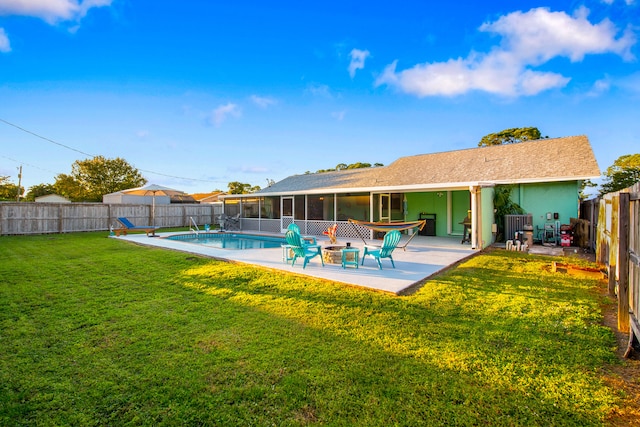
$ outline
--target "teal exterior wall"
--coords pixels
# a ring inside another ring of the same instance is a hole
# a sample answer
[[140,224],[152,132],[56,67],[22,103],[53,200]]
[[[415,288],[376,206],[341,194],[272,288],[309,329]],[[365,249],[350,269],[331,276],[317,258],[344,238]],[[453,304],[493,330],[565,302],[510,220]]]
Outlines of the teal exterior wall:
[[446,235],[446,218],[447,210],[446,197],[438,197],[435,192],[431,193],[406,193],[405,195],[407,202],[408,211],[407,212],[407,221],[411,221],[420,219],[420,213],[436,214],[436,235]]
[[[512,200],[517,203],[528,213],[532,214],[534,224],[534,230],[542,229],[545,223],[555,223],[554,213],[558,214],[558,221],[562,224],[570,224],[570,218],[577,218],[579,213],[579,201],[580,181],[568,181],[566,182],[531,184],[523,184],[516,186],[512,189]],[[551,219],[547,221],[547,213],[551,213]]]
[[[410,193],[405,193],[408,208],[406,220],[411,221],[420,219],[420,213],[436,214],[436,236],[448,236],[447,221],[447,191],[440,192]],[[470,195],[469,191],[450,191],[452,214],[452,233],[462,235],[463,229],[463,225],[459,224],[465,217],[470,207]],[[442,194],[441,198],[437,194]]]
[[466,190],[464,191],[451,191],[452,219],[452,234],[462,234],[464,230],[464,225],[460,224],[467,216],[468,212],[471,208],[470,192]]

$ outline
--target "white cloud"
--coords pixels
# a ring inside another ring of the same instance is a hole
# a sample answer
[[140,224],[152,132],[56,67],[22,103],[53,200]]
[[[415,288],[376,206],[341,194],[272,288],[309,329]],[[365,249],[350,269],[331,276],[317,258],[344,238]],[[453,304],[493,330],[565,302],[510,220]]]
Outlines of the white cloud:
[[364,67],[366,58],[370,56],[370,52],[367,50],[352,49],[349,55],[351,59],[348,69],[350,77],[354,78],[355,74],[358,69],[363,69]]
[[6,53],[11,51],[11,47],[9,39],[4,29],[5,28],[0,28],[0,52]]
[[52,25],[62,21],[77,21],[84,17],[91,8],[107,6],[111,5],[113,0],[85,0],[81,4],[79,0],[0,0],[0,15],[15,15],[36,17],[41,19]]
[[570,79],[559,74],[548,72],[537,72],[530,70],[526,70],[519,75],[519,81],[515,88],[517,94],[528,95],[535,95],[546,90],[554,88],[560,88],[565,86],[569,83]]
[[615,53],[626,59],[632,59],[630,48],[636,41],[632,31],[625,31],[621,37],[616,38],[618,31],[608,19],[593,25],[587,20],[588,10],[580,7],[572,17],[563,12],[551,12],[545,8],[537,8],[525,13],[517,12],[504,16],[492,23],[484,23],[479,30],[499,34],[503,42],[487,53],[472,52],[465,58],[451,59],[445,62],[420,64],[402,71],[396,71],[397,60],[388,66],[376,81],[376,85],[385,84],[398,87],[402,91],[422,97],[429,96],[453,96],[476,90],[507,96],[533,95],[549,89],[564,87],[571,79],[556,73],[535,71],[531,68],[541,65],[556,57],[566,57],[575,62],[580,61],[588,54]]
[[338,121],[342,121],[344,118],[346,114],[346,111],[338,111],[336,112],[332,112],[330,116]]
[[572,17],[563,12],[551,12],[545,8],[533,9],[526,13],[516,12],[502,17],[494,23],[484,23],[479,30],[495,33],[503,37],[503,49],[520,58],[528,64],[537,65],[559,56],[568,57],[572,62],[580,61],[588,54],[616,53],[630,60],[630,48],[635,42],[635,37],[631,31],[626,31],[621,38],[616,38],[618,31],[614,24],[607,19],[597,24],[591,24],[587,18],[589,11],[584,7],[579,7]]
[[612,85],[612,80],[608,77],[595,81],[593,85],[590,90],[585,93],[585,97],[597,97],[607,92],[611,89]]
[[277,100],[267,97],[261,97],[256,95],[252,95],[250,98],[252,102],[261,108],[267,108],[270,106],[275,105],[277,104]]
[[217,108],[211,113],[210,122],[216,126],[220,126],[229,116],[234,117],[241,117],[241,110],[237,105],[232,103],[228,103]]
[[[608,5],[612,5],[615,1],[616,0],[601,0],[602,2]],[[634,4],[635,0],[624,0],[625,4],[629,6],[633,4]]]
[[328,98],[332,98],[332,97],[329,86],[325,85],[321,85],[312,84],[308,85],[306,90],[310,93],[315,96],[319,96]]
[[269,172],[269,169],[263,166],[243,165],[234,165],[236,166],[231,166],[226,169],[229,170],[227,171],[236,173],[239,172],[251,174],[256,173],[262,173]]

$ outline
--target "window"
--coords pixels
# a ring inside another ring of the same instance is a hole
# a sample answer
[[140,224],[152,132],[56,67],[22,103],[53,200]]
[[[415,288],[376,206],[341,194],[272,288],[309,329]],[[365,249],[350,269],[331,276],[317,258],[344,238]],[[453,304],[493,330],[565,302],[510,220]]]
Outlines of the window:
[[305,218],[305,196],[303,195],[301,196],[299,195],[294,197],[294,206],[295,204],[294,210],[295,216],[293,217],[297,220],[304,220]]
[[330,221],[334,220],[334,196],[332,195],[319,195],[307,196],[307,219],[312,220],[325,220]]
[[246,198],[242,200],[242,218],[259,218],[259,198]]
[[224,211],[225,215],[230,216],[234,216],[240,213],[240,199],[234,199],[225,199],[224,204]]
[[337,220],[344,221],[348,219],[369,220],[369,193],[349,193],[344,195],[338,195],[336,200],[337,208]]
[[280,197],[276,196],[272,196],[270,197],[265,197],[263,201],[262,212],[262,218],[271,219],[280,219]]

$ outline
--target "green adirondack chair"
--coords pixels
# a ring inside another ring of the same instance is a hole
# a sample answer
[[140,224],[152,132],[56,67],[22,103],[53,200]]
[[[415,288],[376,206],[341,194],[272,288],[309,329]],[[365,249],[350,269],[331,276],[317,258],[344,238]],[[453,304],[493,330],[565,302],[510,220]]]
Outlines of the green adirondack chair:
[[389,258],[394,269],[395,265],[392,257],[392,253],[397,246],[401,238],[401,233],[397,230],[391,230],[384,237],[382,247],[369,246],[365,245],[361,264],[364,265],[364,261],[367,255],[368,255],[376,259],[380,270],[382,269],[381,258]]
[[305,268],[309,260],[319,255],[323,267],[324,263],[322,256],[321,247],[318,245],[304,245],[300,234],[292,230],[286,232],[285,236],[288,246],[293,253],[292,266],[294,265],[297,258],[303,258],[303,269]]
[[[303,236],[302,239],[303,245],[316,245],[316,238],[312,236]],[[286,230],[292,230],[299,234],[301,236],[303,235],[302,234],[298,225],[294,223],[290,223]],[[312,240],[309,244],[308,240]]]

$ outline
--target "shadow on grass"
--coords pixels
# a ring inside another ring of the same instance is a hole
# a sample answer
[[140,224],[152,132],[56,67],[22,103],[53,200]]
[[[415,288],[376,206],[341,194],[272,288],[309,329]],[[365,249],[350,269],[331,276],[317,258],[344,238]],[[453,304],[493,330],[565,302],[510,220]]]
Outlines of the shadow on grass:
[[[603,417],[598,408],[609,392],[591,372],[603,363],[613,361],[610,332],[598,323],[598,303],[588,295],[595,283],[575,285],[569,277],[559,280],[541,275],[542,262],[531,261],[524,270],[505,275],[502,268],[490,268],[497,262],[510,264],[524,261],[498,258],[494,255],[484,255],[465,263],[441,277],[426,283],[422,291],[411,297],[400,298],[317,280],[293,278],[284,274],[258,269],[239,269],[231,264],[202,265],[184,273],[192,281],[189,285],[204,293],[265,312],[321,332],[329,342],[344,341],[361,357],[367,355],[410,367],[402,381],[408,385],[410,375],[417,375],[433,387],[442,386],[459,395],[469,411],[466,416],[500,420],[502,414],[521,414],[510,421],[544,424],[545,417],[560,416],[570,420],[597,424]],[[444,407],[456,401],[445,397],[439,410],[451,416]],[[376,367],[380,362],[368,361],[366,365]],[[535,408],[522,414],[522,407]],[[609,404],[613,398],[608,396],[604,400]]]

